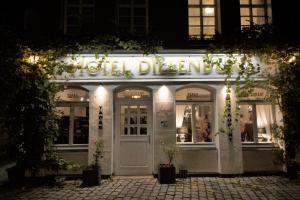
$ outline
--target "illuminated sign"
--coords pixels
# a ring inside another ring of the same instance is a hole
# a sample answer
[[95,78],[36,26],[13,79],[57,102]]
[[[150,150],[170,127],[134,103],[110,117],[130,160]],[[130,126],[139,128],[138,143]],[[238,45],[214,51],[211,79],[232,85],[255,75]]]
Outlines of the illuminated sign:
[[[116,80],[124,79],[123,75],[127,73],[131,75],[130,80],[144,79],[194,79],[215,79],[224,80],[224,75],[218,67],[217,65],[209,65],[204,62],[205,54],[194,54],[190,55],[180,54],[160,54],[159,56],[164,60],[163,64],[158,62],[157,61],[154,56],[146,56],[138,54],[110,54],[106,59],[102,59],[101,55],[97,60],[93,54],[82,54],[77,57],[76,61],[72,60],[70,56],[63,59],[65,63],[72,63],[80,66],[81,68],[74,75],[71,80]],[[211,57],[216,60],[220,59],[222,63],[226,61],[226,57],[222,54],[216,54]],[[233,77],[237,75],[237,70],[235,70],[232,76]],[[58,77],[58,79],[63,79],[63,77]]]

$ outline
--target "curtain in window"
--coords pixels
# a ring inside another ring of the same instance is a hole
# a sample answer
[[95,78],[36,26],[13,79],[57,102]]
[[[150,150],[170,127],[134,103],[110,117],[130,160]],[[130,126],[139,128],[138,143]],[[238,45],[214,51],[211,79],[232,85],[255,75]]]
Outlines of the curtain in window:
[[265,128],[268,139],[272,138],[271,137],[271,126],[274,122],[273,116],[272,113],[272,106],[270,105],[258,105],[256,106],[257,118],[257,125],[258,129],[263,128],[261,129]]

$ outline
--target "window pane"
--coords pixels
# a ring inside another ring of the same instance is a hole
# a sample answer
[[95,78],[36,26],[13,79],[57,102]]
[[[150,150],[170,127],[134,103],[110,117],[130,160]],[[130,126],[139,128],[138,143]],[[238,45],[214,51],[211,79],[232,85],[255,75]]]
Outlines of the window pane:
[[240,15],[243,16],[250,16],[250,9],[248,8],[241,8],[240,11]]
[[122,16],[131,16],[131,9],[126,7],[122,7],[124,8],[119,8],[119,15]]
[[56,107],[56,110],[61,114],[61,118],[58,125],[59,127],[59,134],[57,140],[54,142],[57,144],[68,144],[69,142],[69,135],[70,117],[70,107]]
[[202,0],[202,4],[207,5],[214,5],[214,0]]
[[147,124],[147,116],[140,116],[140,124]]
[[200,8],[189,8],[189,16],[200,16]]
[[195,108],[195,113],[194,117],[195,121],[195,141],[198,142],[210,142],[212,141],[211,136],[211,124],[212,119],[211,110],[210,106],[204,105],[196,105]]
[[145,12],[146,12],[145,8],[134,8],[134,16],[141,16],[145,17]]
[[145,127],[141,127],[140,130],[140,135],[147,135],[147,128]]
[[252,8],[252,15],[255,16],[264,16],[265,15],[264,10],[264,8]]
[[214,18],[210,17],[204,17],[203,20],[203,25],[215,25],[215,21]]
[[177,134],[176,138],[177,142],[192,142],[192,106],[190,105],[176,105],[176,120]]
[[199,5],[199,3],[200,5],[199,0],[188,0],[188,4],[191,5]]
[[272,139],[271,134],[271,126],[274,122],[273,116],[272,113],[272,106],[270,105],[256,105],[257,126],[258,128],[258,142],[271,142]]
[[249,26],[250,24],[250,17],[241,17],[241,25],[244,26]]
[[192,26],[200,26],[200,18],[198,17],[189,17],[189,25]]
[[207,8],[203,8],[203,16],[214,16],[214,8],[210,7],[205,7]]
[[241,112],[240,119],[240,123],[241,141],[244,142],[254,142],[253,121],[253,115],[252,110],[253,112],[253,106],[251,105],[242,105],[240,106]]
[[130,134],[133,135],[137,135],[137,127],[130,127]]
[[196,35],[200,35],[200,27],[189,27],[189,35],[192,36]]
[[263,5],[265,1],[266,0],[252,0],[252,4],[255,5]]
[[243,5],[248,5],[249,4],[249,0],[240,0],[240,4]]
[[265,24],[266,22],[264,17],[253,17],[253,23],[259,25]]
[[88,142],[89,124],[89,111],[88,113],[89,108],[87,107],[74,107],[74,135],[73,140],[74,144],[87,144]]
[[203,30],[203,34],[207,36],[211,36],[215,34],[215,27],[213,26],[209,27],[204,27]]

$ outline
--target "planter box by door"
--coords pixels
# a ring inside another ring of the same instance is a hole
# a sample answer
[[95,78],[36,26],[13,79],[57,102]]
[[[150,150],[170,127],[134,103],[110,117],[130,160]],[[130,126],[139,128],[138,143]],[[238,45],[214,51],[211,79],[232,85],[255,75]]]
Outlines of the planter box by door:
[[87,186],[97,186],[101,184],[101,173],[100,169],[96,168],[92,168],[94,169],[87,169],[82,171],[82,186],[86,187]]
[[175,175],[176,177],[175,168],[174,166],[160,166],[158,172],[158,179],[160,184],[171,184],[176,182]]

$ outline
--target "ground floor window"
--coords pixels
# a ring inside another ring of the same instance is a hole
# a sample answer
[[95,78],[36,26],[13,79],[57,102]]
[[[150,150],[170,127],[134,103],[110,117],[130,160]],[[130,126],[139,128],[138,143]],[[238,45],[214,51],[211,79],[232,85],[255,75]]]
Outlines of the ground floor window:
[[78,89],[67,89],[60,92],[56,95],[57,105],[56,109],[61,116],[59,124],[59,135],[55,143],[58,144],[66,144],[70,145],[77,144],[88,144],[89,130],[89,105],[88,92],[84,90]]
[[177,143],[195,143],[212,142],[213,109],[212,95],[211,92],[205,89],[196,87],[192,87],[190,88],[186,88],[176,91],[176,129],[177,127],[176,139]]

